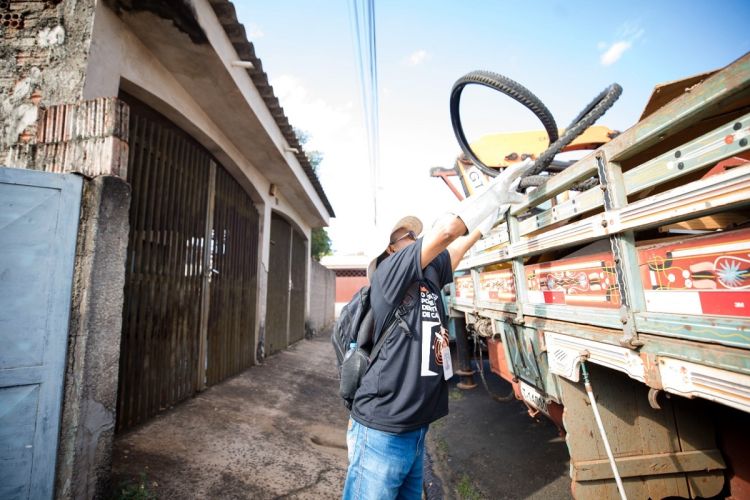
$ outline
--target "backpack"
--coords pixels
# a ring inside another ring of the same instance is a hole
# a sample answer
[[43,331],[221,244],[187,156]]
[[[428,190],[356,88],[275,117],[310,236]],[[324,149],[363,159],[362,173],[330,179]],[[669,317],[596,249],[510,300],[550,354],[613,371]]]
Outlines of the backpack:
[[343,307],[333,329],[331,339],[337,359],[337,364],[340,380],[339,394],[344,400],[345,406],[350,410],[356,392],[359,387],[363,376],[370,364],[377,356],[389,333],[388,328],[393,322],[394,317],[401,317],[401,314],[393,314],[386,323],[386,334],[382,335],[376,344],[372,345],[375,332],[374,317],[370,304],[370,286],[365,286],[355,293],[351,301]]

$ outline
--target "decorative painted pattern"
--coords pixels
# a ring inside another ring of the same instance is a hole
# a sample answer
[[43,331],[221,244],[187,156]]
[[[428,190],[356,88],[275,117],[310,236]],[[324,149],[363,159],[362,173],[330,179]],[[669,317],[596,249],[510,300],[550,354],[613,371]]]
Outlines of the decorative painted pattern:
[[750,229],[702,237],[677,243],[673,242],[641,249],[639,253],[640,268],[646,300],[647,311],[683,314],[750,317]]
[[479,280],[479,296],[480,300],[490,302],[514,302],[516,298],[514,282],[512,271],[509,267],[508,269],[504,269],[480,273]]
[[528,266],[526,268],[529,301],[533,304],[559,304],[603,308],[618,308],[620,304],[620,295],[617,285],[612,255],[608,253],[600,253],[589,256],[562,260]]
[[464,302],[473,302],[475,295],[473,281],[471,275],[467,274],[468,275],[459,276],[454,278],[455,290],[455,297],[457,301]]

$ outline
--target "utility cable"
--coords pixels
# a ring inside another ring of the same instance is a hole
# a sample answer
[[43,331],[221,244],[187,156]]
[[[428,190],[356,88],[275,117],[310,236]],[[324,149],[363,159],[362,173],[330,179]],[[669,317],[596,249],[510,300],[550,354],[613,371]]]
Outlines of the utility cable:
[[377,188],[379,184],[379,100],[377,67],[376,28],[374,0],[352,0],[350,12],[352,29],[355,46],[355,56],[359,72],[360,86],[367,143],[370,175],[372,186],[373,220],[377,226]]
[[[481,381],[488,395],[494,400],[498,402],[508,402],[514,400],[515,398],[514,390],[512,386],[509,393],[505,396],[500,396],[492,392],[489,388],[484,375],[484,364],[482,354],[482,349],[480,345],[481,342],[477,333],[475,332],[473,336],[475,347],[475,360],[477,363]],[[478,362],[477,358],[478,355]]]

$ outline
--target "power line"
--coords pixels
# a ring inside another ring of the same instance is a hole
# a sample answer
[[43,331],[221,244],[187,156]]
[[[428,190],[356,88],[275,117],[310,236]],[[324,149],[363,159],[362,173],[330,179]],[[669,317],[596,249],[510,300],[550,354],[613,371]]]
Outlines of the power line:
[[377,190],[379,183],[379,109],[375,15],[374,0],[351,0],[350,15],[355,44],[355,57],[359,69],[360,85],[368,149],[368,153],[372,191],[372,200],[374,224],[377,225]]

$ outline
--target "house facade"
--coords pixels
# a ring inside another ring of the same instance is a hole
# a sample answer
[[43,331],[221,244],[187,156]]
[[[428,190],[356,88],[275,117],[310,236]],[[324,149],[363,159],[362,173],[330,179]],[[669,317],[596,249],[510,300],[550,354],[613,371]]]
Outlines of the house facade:
[[[51,490],[57,498],[88,498],[101,494],[108,478],[113,436],[150,419],[153,415],[246,368],[333,321],[333,280],[309,261],[311,230],[326,226],[335,213],[278,101],[231,2],[224,0],[177,2],[134,0],[57,0],[6,2],[1,0],[0,125],[0,204],[12,223],[0,230],[21,243],[12,247],[0,245],[0,270],[15,270],[17,283],[33,280],[58,280],[39,288],[38,302],[67,304],[65,313],[39,329],[38,347],[51,367],[42,378],[24,385],[15,378],[23,356],[0,356],[0,400],[19,402],[7,421],[21,429],[30,418],[52,423],[42,438],[32,429],[6,448],[0,491],[22,497],[44,496]],[[0,326],[49,314],[29,300],[18,306],[7,283],[1,295],[14,303],[0,303]],[[34,189],[57,193],[71,203],[35,204],[39,219],[20,209],[18,200],[30,200]],[[31,258],[22,245],[33,235],[47,235]],[[15,346],[26,345],[8,329],[0,334]],[[71,273],[39,273],[43,263],[55,271],[69,265]],[[45,403],[46,415],[32,412],[34,398]],[[42,231],[39,221],[53,219],[59,222]]]

